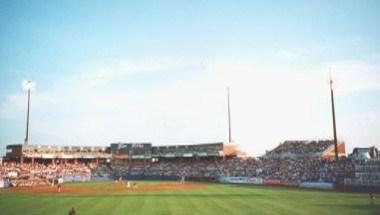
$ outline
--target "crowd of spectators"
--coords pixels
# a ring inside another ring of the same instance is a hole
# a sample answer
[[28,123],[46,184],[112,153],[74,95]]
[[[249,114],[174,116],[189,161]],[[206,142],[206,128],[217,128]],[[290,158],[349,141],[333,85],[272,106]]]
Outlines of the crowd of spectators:
[[[281,157],[277,156],[265,156],[258,158],[249,158],[208,156],[155,158],[151,160],[137,159],[125,160],[121,162],[91,163],[86,164],[80,163],[71,164],[69,163],[32,164],[8,163],[6,162],[0,165],[0,181],[8,180],[14,186],[30,186],[34,184],[47,184],[57,178],[68,178],[77,176],[81,177],[116,178],[127,178],[133,176],[153,177],[202,178],[237,177],[255,177],[263,179],[273,179],[299,183],[304,181],[344,183],[351,183],[361,182],[366,183],[375,182],[380,184],[380,159],[374,159],[367,161],[359,160],[351,158],[341,158],[338,160],[329,160],[325,159],[320,156],[311,156],[306,154],[321,152],[325,150],[331,145],[331,141],[317,141],[313,142],[297,141],[287,141],[268,153],[294,153],[298,156]],[[178,148],[165,147],[160,149],[162,153],[175,152]],[[210,145],[210,150],[215,150],[216,145]],[[184,147],[182,153],[186,153],[186,147]],[[196,151],[195,148],[190,151]]]
[[323,181],[334,182],[341,181],[348,177],[353,177],[355,170],[355,165],[354,160],[343,158],[338,161],[326,160],[321,158],[311,157],[283,158],[271,158],[265,157],[259,159],[249,158],[244,159],[236,157],[223,159],[223,158],[209,158],[201,158],[161,159],[155,162],[149,162],[133,161],[125,164],[111,165],[109,169],[115,177],[124,177],[140,175],[141,176],[169,176],[199,178],[203,178],[207,177],[216,178],[225,176],[236,177],[259,177],[265,179],[276,179],[290,181]]
[[372,180],[380,180],[380,161],[372,163],[367,163],[363,164],[351,159],[343,158],[337,161],[313,157],[281,158],[276,158],[264,157],[259,159],[249,158],[244,159],[236,157],[223,159],[219,157],[207,157],[203,158],[169,158],[157,160],[153,162],[149,161],[135,161],[119,164],[37,164],[3,163],[0,167],[0,180],[9,180],[13,186],[27,186],[35,184],[49,184],[53,179],[71,176],[100,177],[117,178],[121,177],[125,178],[129,176],[164,177],[174,176],[179,178],[182,177],[215,178],[226,176],[237,177],[257,177],[265,179],[274,179],[299,182],[306,181],[317,181],[340,182],[347,178],[352,178]]
[[115,176],[127,177],[128,175],[133,176],[149,176],[164,177],[175,176],[179,177],[183,176],[204,177],[216,177],[220,175],[219,173],[221,170],[221,164],[218,159],[205,157],[206,158],[173,158],[161,159],[157,161],[151,162],[135,161],[124,164],[112,165],[111,164],[110,169]]
[[50,184],[57,178],[70,177],[87,177],[91,176],[91,170],[89,166],[84,164],[79,163],[75,164],[57,164],[25,163],[3,162],[0,166],[0,181],[8,181],[11,186],[28,186]]
[[189,156],[196,155],[205,155],[203,156],[212,155],[219,155],[222,150],[223,152],[223,143],[214,143],[210,144],[206,144],[188,145],[180,145],[162,146],[158,146],[152,147],[152,154],[155,155],[162,157],[184,157],[184,155],[191,155]]
[[268,155],[273,155],[290,154],[303,155],[307,155],[324,152],[329,147],[333,145],[333,141],[329,140],[319,140],[317,141],[286,141],[282,143],[277,147],[268,153]]
[[352,178],[346,178],[344,182],[345,182],[346,185],[373,185],[380,186],[380,159],[376,158],[378,159],[364,160],[357,160],[355,163],[355,172]]

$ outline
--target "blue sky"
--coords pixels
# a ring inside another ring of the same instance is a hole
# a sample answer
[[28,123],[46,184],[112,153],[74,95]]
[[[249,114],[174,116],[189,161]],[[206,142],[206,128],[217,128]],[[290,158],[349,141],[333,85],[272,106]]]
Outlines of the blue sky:
[[117,141],[151,141],[155,144],[166,144],[223,141],[227,139],[225,96],[226,85],[231,87],[234,141],[250,154],[259,155],[286,139],[332,138],[330,106],[327,81],[330,68],[336,81],[336,101],[338,132],[339,138],[346,141],[349,151],[355,146],[380,145],[380,36],[380,3],[376,1],[135,1],[0,1],[0,152],[4,152],[5,145],[23,141],[25,131],[26,95],[21,86],[22,80],[29,79],[37,82],[36,90],[32,94],[30,142],[38,144],[76,145],[105,145]]

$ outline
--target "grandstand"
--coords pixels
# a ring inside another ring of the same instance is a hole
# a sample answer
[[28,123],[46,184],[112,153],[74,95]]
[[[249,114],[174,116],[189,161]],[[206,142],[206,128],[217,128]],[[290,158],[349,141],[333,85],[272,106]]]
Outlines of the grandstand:
[[380,159],[373,159],[371,160],[361,160],[356,162],[353,176],[348,178],[345,178],[344,183],[345,186],[348,186],[371,187],[375,186],[380,187]]
[[48,162],[53,163],[57,162],[74,163],[79,162],[94,163],[109,161],[118,162],[134,160],[149,160],[153,158],[182,158],[205,157],[209,157],[236,156],[242,153],[234,144],[225,144],[221,141],[216,143],[189,144],[187,145],[176,145],[154,146],[150,143],[111,143],[110,146],[105,147],[87,146],[66,146],[40,145],[22,144],[8,145],[6,148],[6,156],[3,158],[7,161],[17,162],[24,163],[22,162],[34,163],[35,161],[40,162]]
[[[44,184],[48,184],[60,177],[64,181],[108,180],[121,179],[146,179],[177,180],[184,177],[188,180],[236,183],[314,187],[326,188],[341,187],[357,187],[362,188],[375,187],[380,188],[380,161],[378,155],[368,160],[341,156],[339,160],[334,160],[334,145],[332,140],[318,140],[314,141],[285,141],[262,157],[256,158],[252,157],[240,156],[242,154],[235,145],[220,142],[212,143],[177,145],[154,146],[150,143],[113,143],[108,147],[79,147],[75,146],[67,147],[31,145],[7,145],[7,153],[4,159],[4,163],[1,168],[1,178],[6,179],[14,186],[30,186],[30,182]],[[344,154],[344,143],[339,143],[342,149],[339,153]]]
[[17,144],[13,145],[8,145],[6,148],[6,155],[3,160],[23,163],[26,162],[30,163],[39,162],[41,163],[46,162],[54,163],[57,162],[73,163],[82,162],[95,162],[104,161],[111,158],[110,151],[109,147],[82,146],[66,146],[42,145],[21,144]]
[[[290,157],[302,156],[317,157],[322,157],[326,159],[333,159],[335,155],[334,146],[334,140],[286,140],[278,146],[271,151],[267,152],[265,156],[270,157],[279,157],[283,158]],[[338,142],[338,157],[342,157],[345,156],[345,142]]]

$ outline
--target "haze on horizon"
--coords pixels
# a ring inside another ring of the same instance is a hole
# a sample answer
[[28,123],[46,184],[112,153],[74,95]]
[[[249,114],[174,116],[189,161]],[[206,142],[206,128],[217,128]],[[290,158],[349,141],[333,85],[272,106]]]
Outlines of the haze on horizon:
[[27,95],[21,84],[23,80],[33,80],[38,84],[32,93],[29,138],[31,144],[60,145],[90,145],[105,146],[113,142],[151,142],[156,145],[228,141],[226,86],[231,88],[232,138],[245,151],[252,155],[260,155],[288,139],[333,139],[328,79],[331,68],[335,82],[335,98],[338,139],[346,141],[346,149],[349,154],[355,146],[380,146],[380,24],[380,3],[376,1],[286,1],[273,3],[256,1],[193,1],[189,2],[167,1],[114,1],[106,3],[102,1],[0,1],[0,154],[4,153],[6,144],[22,143],[25,137],[26,109]]

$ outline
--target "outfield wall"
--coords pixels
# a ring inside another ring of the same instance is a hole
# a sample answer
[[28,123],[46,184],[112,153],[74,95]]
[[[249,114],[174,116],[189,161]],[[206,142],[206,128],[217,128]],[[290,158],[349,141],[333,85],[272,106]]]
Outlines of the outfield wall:
[[279,186],[289,186],[306,188],[327,189],[332,189],[335,187],[333,183],[323,182],[301,182],[288,180],[272,179],[263,179],[259,177],[220,177],[218,181],[221,183],[242,184],[253,184],[258,185]]
[[299,186],[299,182],[297,181],[284,180],[274,179],[265,179],[258,177],[220,177],[218,181],[222,183],[244,184],[250,184],[263,185],[282,186]]
[[333,183],[325,182],[303,182],[301,183],[300,183],[299,187],[304,188],[308,188],[325,189],[334,189],[334,187],[335,187]]
[[262,178],[252,177],[220,177],[218,181],[222,183],[242,184],[255,184],[259,185],[263,184],[263,180]]
[[62,177],[64,182],[78,182],[91,181],[91,176],[75,175],[67,175]]
[[[108,181],[119,180],[120,176],[104,175],[106,176],[90,176],[75,175],[71,176],[64,176],[63,179],[64,182],[75,182],[94,181]],[[173,181],[177,181],[181,179],[181,177],[179,176],[167,176],[153,175],[149,176],[143,175],[125,175],[121,176],[121,180],[158,180]],[[214,177],[194,177],[188,176],[190,177],[185,177],[185,180],[191,181],[208,182],[218,182],[218,178]]]
[[[125,180],[178,180],[181,178],[178,176],[158,176],[160,175],[154,176],[136,175],[125,175],[127,176],[122,176],[122,179]],[[114,179],[118,180],[118,177],[114,177]]]
[[6,188],[10,186],[10,182],[6,180],[4,181],[5,180],[0,180],[0,188]]

